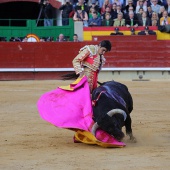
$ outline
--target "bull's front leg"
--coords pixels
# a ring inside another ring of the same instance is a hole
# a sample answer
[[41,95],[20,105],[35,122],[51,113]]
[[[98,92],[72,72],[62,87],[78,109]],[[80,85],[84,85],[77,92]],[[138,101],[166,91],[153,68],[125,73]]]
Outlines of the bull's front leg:
[[133,135],[131,125],[131,118],[129,114],[127,114],[127,117],[125,121],[126,134],[129,136],[131,141],[135,143],[136,142],[138,141],[136,139]]

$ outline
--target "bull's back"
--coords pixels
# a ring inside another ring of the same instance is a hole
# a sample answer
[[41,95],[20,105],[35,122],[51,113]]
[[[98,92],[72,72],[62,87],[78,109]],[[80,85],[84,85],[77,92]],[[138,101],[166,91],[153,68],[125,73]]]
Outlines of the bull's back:
[[115,92],[120,96],[123,98],[126,103],[127,107],[126,105],[128,111],[129,111],[130,114],[133,109],[133,100],[131,95],[126,85],[123,84],[119,82],[113,81],[109,81],[111,82],[105,82],[107,83],[103,85],[110,88],[110,92]]
[[106,91],[110,94],[115,94],[115,93],[119,96],[125,101],[126,105],[126,107],[129,113],[131,113],[131,112],[133,109],[133,100],[131,95],[126,85],[123,84],[119,82],[113,81],[110,81],[106,82],[102,85],[95,89],[92,96],[93,98],[95,95],[95,99],[98,96],[101,91]]

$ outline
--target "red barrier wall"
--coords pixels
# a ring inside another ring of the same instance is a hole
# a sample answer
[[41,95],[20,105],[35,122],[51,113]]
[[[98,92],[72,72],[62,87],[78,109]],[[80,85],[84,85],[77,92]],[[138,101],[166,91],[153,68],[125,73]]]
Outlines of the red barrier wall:
[[33,43],[19,42],[1,42],[0,45],[0,68],[72,68],[72,60],[78,53],[79,49],[85,45],[90,44],[86,42],[71,43],[73,42],[61,42],[63,43],[57,42],[37,42]]
[[[104,67],[107,68],[112,68],[139,67],[143,68],[154,67],[158,68],[161,67],[170,67],[170,41],[158,41],[155,36],[97,36],[98,41],[82,42],[75,43],[73,42],[37,42],[33,43],[17,42],[0,42],[0,80],[9,80],[18,75],[19,79],[33,79],[43,79],[44,75],[50,79],[54,79],[62,72],[54,72],[50,71],[46,72],[40,71],[38,72],[33,69],[40,68],[72,68],[72,61],[74,57],[78,54],[79,49],[85,45],[90,44],[98,44],[101,40],[105,39],[109,39],[112,43],[112,48],[111,52],[105,54],[105,58],[106,56],[107,61]],[[23,69],[29,69],[25,71],[10,71],[10,68]],[[4,72],[3,69],[7,69]]]

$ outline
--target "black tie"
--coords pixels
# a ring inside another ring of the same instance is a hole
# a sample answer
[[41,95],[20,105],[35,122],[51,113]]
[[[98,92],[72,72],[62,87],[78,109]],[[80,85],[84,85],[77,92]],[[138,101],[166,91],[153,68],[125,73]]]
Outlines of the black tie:
[[166,25],[166,20],[164,20],[164,25]]

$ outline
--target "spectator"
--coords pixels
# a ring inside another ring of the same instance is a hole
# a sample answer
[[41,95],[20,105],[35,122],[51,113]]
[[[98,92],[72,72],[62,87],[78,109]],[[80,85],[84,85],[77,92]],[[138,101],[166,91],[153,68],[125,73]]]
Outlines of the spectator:
[[78,4],[77,2],[75,9],[76,11],[77,7],[81,7],[81,10],[86,12],[88,14],[89,13],[89,9],[88,5],[83,1],[85,0],[78,0]]
[[117,19],[114,20],[114,27],[125,26],[125,19],[123,19],[123,13],[119,12],[121,13],[118,13],[118,15]]
[[21,39],[18,37],[11,37],[9,41],[12,42],[21,42]]
[[89,16],[88,14],[89,18],[88,16],[89,19],[93,17],[92,16],[93,12],[97,12],[97,16],[100,17],[101,16],[99,12],[97,11],[96,10],[94,7],[91,7],[89,11]]
[[119,32],[119,28],[116,27],[115,30],[115,32],[110,34],[111,35],[125,35],[121,32]]
[[[137,5],[139,4],[139,0],[132,0],[133,1],[133,4],[135,7],[136,8]],[[136,10],[136,9],[135,9]],[[134,12],[135,12],[135,11]]]
[[158,14],[160,10],[160,7],[162,6],[158,5],[158,0],[152,0],[152,3],[154,4],[151,5],[152,11],[157,13]]
[[[150,2],[150,0],[143,0],[143,6],[147,6],[145,7],[149,6]],[[136,7],[141,5],[138,5],[141,3],[139,2],[140,0],[135,0],[134,3],[136,1]],[[135,3],[134,4],[135,6]]]
[[125,18],[126,20],[129,16],[129,12],[133,12],[135,17],[137,17],[136,13],[134,13],[134,9],[133,6],[129,6],[128,12],[125,13]]
[[114,4],[118,5],[122,6],[122,4],[121,0],[112,0],[112,4],[116,3]]
[[170,25],[170,17],[168,17],[168,12],[166,11],[163,12],[163,17],[160,18],[160,25],[163,25],[161,26],[166,25]]
[[44,8],[44,26],[53,26],[53,11],[54,9],[50,3],[49,0],[45,0],[44,3],[45,3]]
[[98,12],[100,13],[100,9],[96,2],[96,0],[93,0],[91,6],[89,6],[89,9],[93,8]]
[[92,13],[92,18],[89,19],[88,25],[91,26],[101,26],[101,18],[97,16],[97,12],[96,11]]
[[22,41],[23,42],[27,42],[28,38],[26,37],[24,37]]
[[119,12],[122,12],[124,16],[124,13],[120,5],[117,5],[116,7],[117,11],[117,15]]
[[139,9],[142,8],[144,8],[142,9],[146,12],[147,11],[147,7],[144,3],[144,0],[140,0],[138,1],[139,3],[136,7],[136,13],[138,13]]
[[155,32],[151,30],[149,30],[149,27],[145,27],[144,31],[142,31],[138,32],[138,35],[156,35],[156,32]]
[[111,16],[111,12],[110,7],[106,7],[106,8],[105,12],[101,15],[102,20],[105,19],[106,14],[108,14],[108,12]]
[[167,4],[165,6],[165,10],[168,12],[168,16],[170,16],[170,0],[167,0]]
[[60,6],[59,10],[62,10],[62,24],[63,26],[68,25],[69,25],[69,15],[73,10],[73,6],[70,2],[70,0],[66,0],[66,3]]
[[70,1],[73,6],[73,10],[75,10],[76,5],[78,2],[78,0],[70,0]]
[[83,26],[86,27],[88,26],[88,16],[87,12],[81,9],[81,6],[77,6],[76,8],[76,12],[74,13],[73,20],[76,21],[82,21],[83,22]]
[[104,0],[98,0],[98,4],[101,12],[101,9],[104,3]]
[[139,8],[139,10],[137,14],[136,15],[139,21],[140,19],[141,21],[142,15],[143,11],[144,12],[143,8]]
[[161,2],[160,5],[165,7],[167,5],[169,0],[158,0]]
[[40,42],[45,42],[45,37],[40,37],[39,43]]
[[[153,11],[151,19],[152,24],[154,24],[154,25],[151,26],[155,26],[156,23],[156,26],[160,25],[159,24],[159,20],[158,15],[155,11],[154,13]],[[153,21],[155,22],[152,22]]]
[[66,40],[63,34],[59,34],[59,37],[55,40],[58,42],[62,42],[66,41]]
[[124,9],[127,14],[129,11],[129,7],[133,7],[133,12],[135,12],[136,8],[137,7],[133,4],[133,0],[128,0],[128,5],[126,5]]
[[101,13],[102,15],[106,12],[106,8],[110,8],[109,9],[110,12],[112,8],[112,5],[109,0],[104,0],[104,1],[103,5],[101,9]]
[[88,17],[88,19],[92,18],[92,13],[96,11],[92,6],[89,10]]
[[46,40],[46,42],[54,42],[54,37],[47,37]]
[[152,20],[151,21],[152,26],[159,26],[158,20],[154,19]]
[[151,26],[151,21],[149,17],[147,17],[147,13],[144,11],[142,14],[142,16],[140,20],[139,21],[139,26]]
[[169,12],[165,11],[163,12],[163,16],[160,20],[160,26],[158,27],[159,31],[163,32],[170,33],[170,17],[168,17],[168,13]]
[[112,21],[111,16],[108,12],[105,16],[105,18],[106,19],[102,20],[102,26],[113,26],[113,19]]
[[111,12],[111,17],[113,20],[117,18],[117,7],[116,9],[117,5],[116,3],[113,3],[112,8],[110,14]]
[[138,21],[137,17],[135,17],[133,12],[129,12],[129,16],[126,20],[125,18],[125,23],[126,27],[138,27],[139,23],[138,25]]
[[152,5],[151,0],[146,0],[144,1],[148,4],[146,4],[147,7]]
[[6,37],[0,37],[0,41],[2,42],[6,42],[7,41]]
[[75,33],[73,36],[73,42],[79,42],[78,37],[77,33],[76,35]]
[[161,5],[160,10],[158,14],[158,15],[159,20],[162,16],[163,18],[163,12],[165,11],[165,7],[163,5],[162,7]]
[[131,35],[135,35],[135,30],[136,29],[132,28],[129,30],[131,31]]
[[166,3],[167,0],[158,0],[158,5],[163,6],[167,4],[167,1]]
[[152,14],[153,12],[151,6],[148,6],[147,9],[147,16],[150,18],[152,18]]

